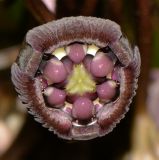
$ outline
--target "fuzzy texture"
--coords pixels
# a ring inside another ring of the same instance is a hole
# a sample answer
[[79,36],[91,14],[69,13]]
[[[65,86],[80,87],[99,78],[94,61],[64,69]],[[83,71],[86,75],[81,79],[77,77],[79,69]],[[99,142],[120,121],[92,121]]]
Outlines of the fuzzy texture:
[[[141,62],[140,59],[140,55],[137,47],[132,50],[127,40],[122,35],[119,25],[112,21],[99,18],[89,17],[73,17],[65,18],[42,25],[31,30],[27,33],[23,47],[21,50],[16,62],[12,65],[11,72],[12,76],[12,80],[22,102],[26,103],[29,112],[34,115],[36,120],[41,123],[51,131],[54,131],[60,137],[66,139],[86,140],[105,135],[110,132],[123,117],[128,110],[133,97],[135,95],[135,91],[137,87],[137,79],[139,75]],[[120,75],[120,94],[117,100],[111,103],[106,104],[103,108],[99,109],[99,111],[96,116],[96,119],[88,125],[78,125],[73,121],[72,117],[61,110],[56,109],[47,107],[44,100],[42,93],[42,87],[41,83],[39,79],[35,77],[35,73],[36,73],[44,53],[50,53],[56,49],[70,44],[73,42],[82,42],[90,44],[94,44],[99,47],[104,47],[108,45],[114,53],[122,65],[123,66],[119,69]]]

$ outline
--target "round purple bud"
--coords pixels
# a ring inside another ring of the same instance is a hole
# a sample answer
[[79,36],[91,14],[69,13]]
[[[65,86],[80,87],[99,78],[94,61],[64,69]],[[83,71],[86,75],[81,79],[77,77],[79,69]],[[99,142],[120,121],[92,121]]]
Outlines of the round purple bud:
[[44,68],[43,73],[46,78],[50,84],[53,83],[57,83],[61,82],[65,80],[67,76],[67,73],[65,68],[62,62],[57,59],[53,58],[49,60]]
[[72,110],[72,114],[75,119],[82,120],[89,120],[93,115],[94,106],[91,100],[85,97],[80,97],[74,102]]

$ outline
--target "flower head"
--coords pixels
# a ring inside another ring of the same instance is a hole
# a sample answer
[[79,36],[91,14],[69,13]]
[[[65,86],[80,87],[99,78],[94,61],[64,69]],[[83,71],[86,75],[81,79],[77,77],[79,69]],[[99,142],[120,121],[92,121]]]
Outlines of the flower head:
[[29,112],[35,116],[35,119],[64,139],[72,139],[85,140],[108,134],[124,116],[127,111],[137,88],[137,80],[140,70],[140,56],[137,46],[132,51],[127,39],[123,37],[119,25],[109,20],[91,17],[81,17],[73,17],[65,18],[42,25],[31,30],[27,33],[24,45],[16,61],[12,66],[12,80],[21,100],[26,103]]

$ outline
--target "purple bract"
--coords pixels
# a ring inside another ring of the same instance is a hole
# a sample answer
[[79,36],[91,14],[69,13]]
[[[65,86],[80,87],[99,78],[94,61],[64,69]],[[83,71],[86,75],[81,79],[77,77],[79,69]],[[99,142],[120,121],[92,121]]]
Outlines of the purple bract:
[[138,48],[131,49],[131,48],[127,39],[123,37],[119,25],[112,21],[99,18],[89,17],[71,17],[53,21],[33,29],[28,32],[22,49],[16,61],[12,66],[11,72],[12,74],[12,80],[22,102],[26,103],[29,112],[34,115],[36,120],[41,123],[50,130],[55,132],[58,136],[65,139],[86,140],[105,135],[110,132],[123,117],[128,110],[128,107],[131,102],[137,87],[137,81],[140,71],[140,57]]

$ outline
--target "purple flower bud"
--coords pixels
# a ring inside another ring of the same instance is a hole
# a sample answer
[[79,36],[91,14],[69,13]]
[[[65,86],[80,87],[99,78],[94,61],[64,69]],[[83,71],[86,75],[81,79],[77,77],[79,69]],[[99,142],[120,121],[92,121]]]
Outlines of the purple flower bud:
[[21,100],[22,101],[27,104],[27,108],[43,125],[56,133],[60,137],[65,139],[88,140],[109,133],[124,116],[128,109],[137,88],[137,81],[140,71],[140,56],[137,46],[132,50],[127,39],[123,37],[119,25],[112,21],[99,18],[89,17],[81,17],[71,17],[53,21],[38,27],[34,28],[27,33],[24,45],[16,61],[12,66],[11,72],[12,74],[12,80]]

